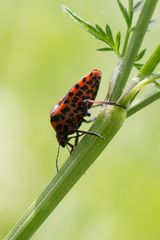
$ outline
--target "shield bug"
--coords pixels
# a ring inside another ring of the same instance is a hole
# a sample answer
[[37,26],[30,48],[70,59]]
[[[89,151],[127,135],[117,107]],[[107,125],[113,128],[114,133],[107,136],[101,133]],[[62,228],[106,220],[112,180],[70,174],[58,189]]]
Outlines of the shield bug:
[[[89,109],[92,107],[93,103],[97,103],[97,106],[104,104],[104,103],[114,105],[118,105],[120,104],[109,102],[99,101],[95,101],[101,79],[101,70],[94,69],[89,73],[77,82],[70,90],[59,102],[51,111],[50,116],[50,121],[52,126],[56,132],[57,140],[59,144],[57,156],[56,161],[56,168],[58,173],[58,164],[59,146],[67,147],[70,153],[74,150],[75,147],[78,143],[79,137],[85,134],[89,134],[103,139],[105,139],[97,133],[92,132],[88,132],[80,130],[79,129],[83,121],[84,122],[90,122],[95,119],[87,120],[86,121],[85,117],[90,116]],[[70,143],[70,139],[75,139],[74,144]],[[75,136],[69,136],[75,133]]]
[[[71,153],[77,144],[80,136],[87,134],[93,135],[102,138],[99,134],[91,132],[81,131],[79,128],[83,122],[89,122],[85,118],[86,116],[90,116],[89,110],[93,103],[84,100],[95,100],[98,91],[101,78],[101,71],[96,69],[95,69],[78,81],[70,90],[59,102],[52,110],[50,116],[50,121],[52,126],[56,132],[57,140],[60,146],[64,147],[68,145],[70,153]],[[74,138],[75,140],[74,144],[71,144],[69,141]],[[56,167],[58,171],[58,157],[56,160]],[[76,136],[68,136],[74,134],[75,132]]]

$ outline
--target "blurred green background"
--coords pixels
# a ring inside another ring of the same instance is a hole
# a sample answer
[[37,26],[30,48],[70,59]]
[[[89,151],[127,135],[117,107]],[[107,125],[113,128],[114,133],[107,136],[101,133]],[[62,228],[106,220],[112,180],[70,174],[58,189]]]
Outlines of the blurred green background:
[[[117,60],[113,54],[95,51],[98,48],[105,46],[85,32],[61,11],[61,4],[65,4],[87,21],[104,26],[106,22],[111,25],[114,33],[121,29],[124,36],[125,25],[118,9],[116,1],[98,0],[83,0],[79,1],[69,0],[62,1],[58,0],[30,0],[26,1],[20,0],[0,0],[0,7],[0,136],[0,240],[4,237],[26,210],[33,201],[42,191],[55,174],[55,160],[57,149],[57,143],[54,132],[49,124],[49,111],[72,86],[80,78],[94,68],[102,69],[103,77],[98,97],[103,100],[109,80]],[[158,101],[128,119],[120,131],[108,147],[65,198],[57,208],[34,235],[33,240],[54,239],[67,240],[107,240],[144,240],[160,240],[160,149],[159,145],[160,139],[159,129],[160,115],[159,108],[160,102]],[[155,15],[157,22],[153,27],[152,32],[147,33],[143,46],[148,48],[147,55],[151,52],[159,42],[160,17],[158,13],[160,9],[160,4],[156,10]],[[69,154],[65,149],[61,149],[60,160],[61,165]]]

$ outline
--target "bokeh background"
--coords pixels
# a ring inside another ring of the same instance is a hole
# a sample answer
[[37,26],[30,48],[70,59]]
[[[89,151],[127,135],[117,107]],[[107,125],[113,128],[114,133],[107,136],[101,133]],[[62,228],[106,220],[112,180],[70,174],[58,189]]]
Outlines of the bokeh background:
[[[124,36],[125,24],[115,1],[103,0],[83,0],[79,1],[69,0],[42,0],[38,1],[34,0],[0,0],[0,7],[0,137],[0,240],[4,237],[26,210],[29,206],[51,180],[55,174],[55,158],[57,150],[57,143],[54,132],[51,128],[49,121],[49,114],[50,110],[70,88],[80,78],[94,68],[100,68],[103,73],[103,78],[99,92],[98,98],[103,99],[106,93],[108,82],[117,60],[113,53],[98,52],[96,49],[104,46],[72,21],[61,9],[61,5],[65,4],[82,17],[93,24],[97,23],[102,26],[109,22],[115,34],[120,28]],[[120,131],[108,147],[54,211],[31,239],[36,240],[46,239],[51,240],[55,239],[66,240],[107,240],[144,240],[160,240],[160,133],[159,129],[160,115],[159,108],[160,102],[158,101],[128,119]],[[157,20],[151,31],[147,33],[143,46],[147,48],[146,58],[159,42],[160,10],[160,4],[156,10],[154,16]],[[60,165],[67,158],[68,153],[65,149],[61,149],[60,158]]]

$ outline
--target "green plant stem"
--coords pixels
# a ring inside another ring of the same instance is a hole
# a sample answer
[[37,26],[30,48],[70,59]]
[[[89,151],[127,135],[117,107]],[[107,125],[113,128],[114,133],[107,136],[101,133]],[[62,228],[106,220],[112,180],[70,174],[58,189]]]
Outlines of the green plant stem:
[[137,22],[136,26],[133,32],[133,34],[129,42],[127,49],[121,62],[121,63],[117,77],[116,81],[112,81],[114,85],[112,85],[110,90],[109,91],[109,100],[112,101],[117,101],[117,100],[122,94],[124,88],[128,79],[130,73],[134,63],[134,61],[137,55],[144,37],[149,23],[150,21],[158,0],[146,0]]
[[130,26],[127,26],[126,34],[123,48],[121,56],[123,56],[125,53],[127,48],[130,35],[131,31],[132,19],[133,13],[132,8],[133,10],[133,0],[129,0],[128,14],[130,19],[131,19]]
[[128,43],[128,42],[130,35],[130,29],[127,29],[125,39],[123,48],[121,56],[122,55],[123,56],[125,54]]
[[99,115],[97,119],[89,131],[96,132],[105,137],[105,141],[99,138],[94,136],[85,135],[64,165],[57,175],[43,192],[40,196],[32,205],[21,220],[18,222],[5,239],[6,240],[25,240],[29,239],[63,198],[78,180],[82,176],[103,150],[120,128],[124,121],[125,120],[127,111],[121,107],[109,106],[105,106]]
[[141,97],[134,101],[128,109],[127,113],[127,117],[129,117],[138,111],[142,109],[155,101],[160,98],[160,91],[159,89],[155,87],[154,91],[153,89],[152,92],[142,97]]
[[145,79],[144,80],[139,82],[127,95],[123,96],[121,100],[118,102],[123,106],[127,106],[125,107],[129,106],[129,105],[135,97],[140,90],[144,87],[150,83],[154,82],[155,80],[160,78],[160,75],[157,74],[156,76]]
[[[133,0],[129,0],[129,6],[128,11],[130,18],[132,18],[133,14]],[[132,20],[133,19],[131,19],[131,20]]]
[[142,68],[140,70],[138,74],[138,78],[141,79],[142,79],[148,76],[153,73],[153,72],[159,63],[160,61],[160,43],[156,48],[153,53],[149,58]]

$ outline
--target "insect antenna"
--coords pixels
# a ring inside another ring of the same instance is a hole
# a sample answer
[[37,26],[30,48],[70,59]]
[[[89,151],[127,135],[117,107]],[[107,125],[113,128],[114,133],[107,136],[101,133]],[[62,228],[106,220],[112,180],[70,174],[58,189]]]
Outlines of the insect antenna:
[[58,161],[60,150],[60,145],[59,143],[58,148],[56,159],[56,170],[58,174],[59,171],[58,165]]

